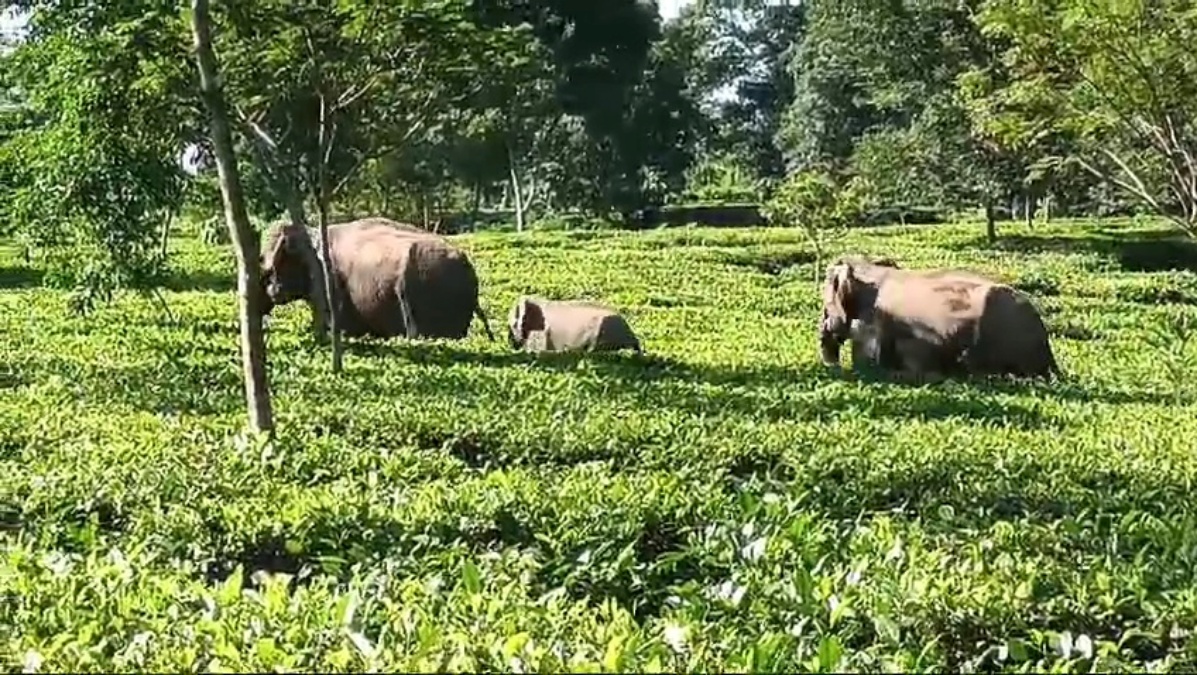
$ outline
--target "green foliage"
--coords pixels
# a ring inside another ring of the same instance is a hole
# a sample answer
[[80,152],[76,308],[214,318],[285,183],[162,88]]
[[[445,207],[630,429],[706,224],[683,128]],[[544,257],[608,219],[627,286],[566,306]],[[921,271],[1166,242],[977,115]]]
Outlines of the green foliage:
[[408,151],[438,133],[448,111],[463,104],[477,89],[483,70],[472,65],[495,60],[488,37],[466,20],[466,6],[461,2],[411,4],[360,1],[329,6],[276,2],[229,5],[221,18],[215,48],[223,57],[227,86],[235,110],[264,129],[278,149],[267,153],[268,167],[282,171],[275,179],[299,195],[315,197],[323,189],[338,193],[366,160]]
[[751,0],[746,2],[695,2],[683,8],[678,20],[679,29],[693,32],[694,47],[690,52],[691,86],[702,95],[711,117],[711,127],[704,137],[704,146],[709,154],[731,156],[767,179],[780,179],[785,173],[783,154],[776,138],[786,111],[794,97],[794,78],[788,69],[791,48],[802,41],[807,2]]
[[694,165],[689,172],[685,197],[691,201],[719,203],[753,203],[761,201],[765,194],[765,182],[758,178],[752,169],[733,159],[721,158],[708,158]]
[[1068,221],[1008,239],[1005,250],[976,252],[972,226],[849,233],[832,251],[892,255],[906,266],[963,265],[1014,282],[1034,282],[1066,379],[1052,384],[952,383],[922,389],[846,378],[819,367],[810,244],[791,229],[474,235],[457,238],[481,269],[484,308],[494,319],[522,292],[603,299],[626,311],[651,357],[533,358],[476,334],[461,343],[360,342],[349,346],[344,378],[328,379],[321,349],[307,341],[305,308],[281,307],[270,326],[270,366],[280,432],[271,445],[244,442],[229,252],[177,237],[178,273],[167,296],[180,321],[166,324],[149,304],[130,297],[68,321],[62,292],[41,287],[13,248],[0,247],[0,333],[17,336],[0,347],[0,657],[8,671],[39,662],[41,671],[387,670],[756,671],[1180,670],[1193,666],[1196,619],[1192,438],[1197,434],[1196,344],[1173,327],[1194,316],[1190,297],[1123,288],[1195,289],[1192,272],[1129,272],[1129,247],[1160,244],[1158,223],[1118,228]]
[[1071,157],[1092,173],[1120,187],[1124,193],[1168,217],[1192,236],[1197,236],[1197,196],[1190,187],[1197,178],[1192,160],[1197,153],[1197,138],[1192,130],[1197,122],[1197,59],[1187,45],[1197,36],[1197,16],[1187,1],[1110,3],[1085,0],[1045,3],[989,0],[979,18],[982,28],[1008,45],[1001,58],[1010,71],[1008,80],[992,82],[978,76],[970,86],[986,93],[979,97],[988,112],[984,119],[989,133],[1009,144],[1035,145],[1046,138],[1075,137],[1076,153]]
[[[857,3],[840,0],[825,0],[813,4],[807,12],[807,28],[791,55],[790,71],[796,81],[794,97],[780,134],[789,167],[796,169],[810,168],[824,164],[841,168],[851,155],[855,139],[872,127],[897,122],[891,118],[906,114],[902,107],[919,92],[909,90],[917,81],[912,75],[914,59],[924,55],[925,43],[916,38],[917,21],[900,3]],[[884,89],[884,95],[873,96],[873,89]],[[906,81],[898,80],[899,73],[907,75]]]
[[178,161],[179,141],[196,120],[179,96],[192,83],[179,30],[159,13],[140,13],[125,5],[112,5],[95,14],[75,7],[39,7],[31,21],[33,37],[3,59],[7,82],[22,92],[23,122],[8,137],[0,156],[7,179],[3,189],[5,229],[19,233],[31,250],[50,258],[52,278],[77,289],[74,301],[78,309],[88,309],[120,288],[152,289],[159,281],[164,264],[158,239],[164,225],[182,205],[184,178]]
[[812,5],[809,27],[791,65],[798,83],[789,121],[782,134],[793,167],[825,166],[853,172],[869,183],[880,208],[901,208],[916,204],[956,209],[997,204],[1020,190],[1025,158],[976,132],[957,82],[963,72],[994,67],[993,48],[973,21],[969,6],[935,0],[916,3],[856,3],[827,0]]
[[842,185],[831,175],[825,172],[808,170],[793,174],[778,186],[762,210],[767,220],[778,225],[797,225],[806,232],[815,249],[815,278],[821,278],[825,249],[830,240],[844,234],[846,228],[858,221],[868,198],[868,184],[855,178]]
[[890,130],[873,131],[859,140],[851,160],[851,172],[870,186],[869,197],[875,208],[897,208],[901,212],[915,205],[937,205],[946,202],[942,190],[937,190],[936,169],[934,165],[934,148],[928,136],[916,129]]
[[[547,66],[560,121],[547,125],[534,117],[523,122],[526,129],[547,128],[558,137],[542,145],[543,172],[555,185],[548,202],[555,206],[579,206],[599,215],[616,212],[626,216],[637,209],[661,202],[665,193],[677,193],[689,162],[695,126],[692,102],[685,95],[685,70],[677,60],[687,52],[674,46],[678,39],[664,35],[654,5],[636,0],[614,0],[605,3],[547,2],[520,0],[476,0],[471,4],[482,26],[511,27],[526,24],[544,49],[540,67]],[[539,110],[543,110],[543,96],[537,96]]]
[[[357,209],[435,224],[446,212],[476,210],[504,191],[543,211],[580,207],[592,215],[628,214],[680,194],[703,127],[686,68],[691,36],[677,29],[663,31],[652,4],[630,0],[591,6],[497,1],[292,3],[273,1],[216,5],[214,40],[239,142],[251,212],[271,220],[287,207],[335,199],[345,212]],[[159,234],[183,206],[217,208],[209,184],[213,170],[195,84],[184,13],[173,3],[132,0],[117,3],[33,1],[2,4],[32,11],[30,33],[0,65],[5,107],[0,126],[0,231],[15,232],[60,262],[56,274],[87,292],[80,297],[106,296],[119,287],[153,287],[163,266]],[[200,174],[189,186],[179,166],[180,152],[198,141]]]

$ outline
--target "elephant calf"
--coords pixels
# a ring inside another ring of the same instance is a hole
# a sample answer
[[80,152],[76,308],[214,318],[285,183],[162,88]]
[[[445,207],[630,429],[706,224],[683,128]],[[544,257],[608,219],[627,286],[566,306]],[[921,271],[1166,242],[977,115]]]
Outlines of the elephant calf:
[[533,352],[615,351],[626,348],[642,353],[641,346],[629,323],[613,308],[586,301],[554,301],[524,296],[517,301],[511,311],[509,319],[509,338],[512,348]]
[[852,366],[854,370],[864,370],[884,367],[889,364],[885,363],[882,352],[882,347],[880,338],[881,334],[876,324],[863,321],[859,319],[854,319],[850,322],[849,339],[852,347],[851,352]]
[[849,337],[851,348],[852,369],[858,373],[877,375],[886,372],[897,373],[901,379],[912,382],[931,383],[940,381],[949,374],[959,374],[962,369],[937,357],[935,346],[908,336],[903,336],[885,328],[885,324],[874,316],[871,320],[854,319],[850,322]]

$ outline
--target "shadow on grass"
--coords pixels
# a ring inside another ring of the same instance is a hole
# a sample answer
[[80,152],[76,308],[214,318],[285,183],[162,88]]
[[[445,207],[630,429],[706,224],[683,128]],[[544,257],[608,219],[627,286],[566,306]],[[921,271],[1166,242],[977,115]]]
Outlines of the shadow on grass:
[[715,256],[716,260],[725,264],[753,269],[761,273],[776,276],[792,267],[812,264],[816,261],[816,257],[813,253],[803,249],[795,250],[777,250],[761,252],[751,251],[720,252]]
[[[917,521],[930,531],[953,535],[963,530],[984,532],[1001,522],[1020,521],[1048,526],[1043,538],[1029,539],[1017,545],[1022,554],[1041,554],[1071,567],[1079,553],[1129,562],[1141,558],[1161,561],[1161,572],[1188,552],[1179,548],[1181,534],[1189,528],[1186,509],[1168,511],[1165,505],[1187,505],[1191,489],[1185,476],[1175,472],[1160,473],[1124,465],[1113,467],[1100,461],[1053,464],[1051,456],[1026,456],[997,470],[991,457],[981,454],[964,457],[949,457],[913,465],[891,466],[863,456],[837,466],[811,465],[797,478],[808,487],[812,505],[830,519],[853,519],[864,513],[883,513]],[[1129,515],[1155,514],[1149,523]],[[1181,570],[1191,567],[1180,562]]]
[[25,381],[39,381],[50,376],[61,376],[91,405],[116,404],[155,414],[221,415],[243,409],[240,369],[232,363],[165,358],[137,364],[99,365],[52,357],[36,365],[26,365],[21,374]]
[[252,584],[251,572],[258,571],[306,576],[317,574],[331,575],[347,580],[354,564],[371,562],[380,557],[400,558],[402,553],[428,553],[428,548],[448,550],[460,545],[477,553],[494,548],[529,545],[534,542],[533,533],[515,518],[501,510],[488,519],[482,516],[467,518],[452,514],[453,519],[430,522],[403,522],[365,508],[351,511],[318,510],[305,516],[303,534],[292,535],[304,546],[299,550],[287,545],[288,535],[275,532],[228,532],[219,515],[208,521],[206,536],[211,538],[217,553],[207,566],[206,574],[208,581],[223,581],[239,565],[244,567],[243,586]]
[[0,389],[15,388],[21,387],[27,385],[30,381],[24,371],[20,370],[15,366],[11,364],[0,364]]
[[39,287],[44,284],[44,272],[28,266],[8,266],[0,265],[0,289],[9,290],[14,290]]
[[[967,419],[977,423],[1031,429],[1060,425],[1033,403],[1035,399],[1113,404],[1158,402],[1158,396],[1147,392],[1097,389],[1069,380],[1051,383],[995,379],[923,387],[862,379],[862,387],[833,387],[814,395],[816,390],[853,376],[812,363],[797,368],[763,365],[746,368],[690,364],[666,356],[617,353],[535,355],[512,351],[478,351],[444,342],[346,341],[346,353],[365,358],[392,358],[412,363],[441,366],[411,385],[430,396],[449,395],[470,384],[449,367],[467,363],[495,369],[522,368],[562,374],[582,374],[578,386],[592,389],[595,400],[620,399],[641,410],[672,409],[693,416],[726,416],[729,412],[750,419],[777,421],[822,421],[847,415],[917,420]],[[52,356],[0,371],[0,386],[13,386],[55,375],[63,377],[93,403],[113,402],[156,414],[221,415],[241,410],[242,385],[235,351],[195,343],[174,354],[163,344],[158,359],[132,364],[84,363]],[[472,465],[485,455],[485,440],[430,438],[420,446],[460,445],[460,455]],[[347,386],[362,392],[385,396],[370,376],[345,375]],[[999,400],[993,394],[1015,395],[1031,402]],[[494,396],[494,392],[478,392],[480,397]],[[206,330],[221,330],[213,323]]]
[[[866,451],[863,455],[840,457],[826,455],[801,467],[783,488],[791,494],[804,494],[803,502],[824,522],[867,522],[872,515],[911,523],[926,533],[927,541],[967,545],[980,541],[998,547],[986,554],[990,560],[1002,556],[1044,561],[1041,580],[1028,600],[1038,606],[1079,590],[1055,587],[1060,574],[1072,579],[1080,560],[1094,560],[1098,568],[1132,564],[1138,574],[1113,583],[1171,589],[1189,588],[1197,579],[1189,562],[1185,536],[1192,518],[1186,508],[1171,508],[1189,504],[1190,485],[1180,471],[1161,475],[1150,469],[1073,460],[1057,463],[1049,454],[1030,454],[996,465],[990,453],[938,456],[917,461],[886,461]],[[1062,611],[1030,613],[1016,604],[999,610],[1023,613],[1007,617],[1030,627],[1055,631],[1072,630],[1114,641],[1142,615],[1135,601],[1107,607],[1082,601],[1066,604]],[[975,655],[974,644],[997,644],[1011,633],[1009,622],[963,614],[948,622],[941,607],[916,610],[930,613],[918,623],[930,622],[932,635],[942,639],[950,660]],[[1127,644],[1141,658],[1160,658],[1151,640]],[[1005,531],[1022,533],[1005,541],[991,533],[999,523],[1012,523]]]
[[226,293],[235,291],[237,287],[237,279],[235,273],[220,274],[207,271],[187,270],[172,270],[163,283],[163,289],[175,292],[203,292]]
[[[163,280],[162,289],[177,292],[228,292],[235,291],[237,287],[237,280],[234,273],[222,274],[201,270],[179,270],[171,269]],[[45,286],[45,272],[34,267],[18,264],[0,264],[0,289],[14,290]]]
[[[243,568],[242,586],[253,586],[256,571],[297,575],[292,581],[299,584],[321,575],[348,581],[356,565],[373,564],[378,560],[409,561],[411,574],[443,573],[453,578],[462,553],[478,555],[491,551],[518,548],[544,549],[546,541],[555,541],[552,530],[572,505],[544,503],[531,496],[485,513],[469,504],[416,516],[382,513],[374,509],[318,509],[304,516],[301,529],[295,532],[228,530],[222,515],[210,515],[200,536],[214,552],[203,571],[207,582],[223,582],[238,565]],[[595,524],[597,531],[577,550],[542,550],[547,563],[533,577],[534,593],[562,587],[572,598],[601,602],[610,598],[642,619],[660,614],[672,586],[694,580],[708,582],[726,575],[726,569],[714,567],[687,548],[688,533],[701,526],[694,503],[678,512],[662,513],[654,510],[637,516],[634,523],[621,520]],[[624,550],[630,550],[636,565],[621,564]],[[589,551],[585,565],[577,562],[584,549]]]
[[[954,391],[935,385],[922,387],[898,382],[870,380],[812,362],[796,369],[770,365],[745,368],[690,364],[664,355],[626,353],[566,353],[533,355],[520,352],[477,352],[444,343],[386,343],[378,341],[347,343],[347,351],[359,356],[390,357],[437,365],[472,364],[495,368],[522,366],[552,372],[596,372],[602,379],[626,382],[630,387],[651,383],[685,383],[725,388],[722,393],[683,395],[684,400],[664,398],[643,402],[650,407],[666,406],[710,410],[729,405],[748,416],[765,415],[772,418],[819,419],[843,404],[866,403],[869,414],[927,419],[966,417],[980,421],[1014,420],[1019,426],[1034,427],[1038,413],[1029,406],[988,400],[992,393],[1071,402],[1115,404],[1159,402],[1156,393],[1086,387],[1067,376],[1054,382],[1007,378],[956,380]],[[783,405],[750,393],[754,390],[772,395],[781,389],[806,390],[844,379],[859,379],[870,386],[845,401],[824,400],[818,409]],[[891,398],[894,393],[918,389],[924,394],[919,400]]]
[[1197,243],[1177,233],[1169,231],[1125,231],[1114,229],[1102,229],[1092,236],[1074,237],[1043,235],[1004,235],[991,246],[982,236],[956,244],[957,249],[986,249],[1028,254],[1055,253],[1091,253],[1115,262],[1122,270],[1130,272],[1153,272],[1173,270],[1197,271]]

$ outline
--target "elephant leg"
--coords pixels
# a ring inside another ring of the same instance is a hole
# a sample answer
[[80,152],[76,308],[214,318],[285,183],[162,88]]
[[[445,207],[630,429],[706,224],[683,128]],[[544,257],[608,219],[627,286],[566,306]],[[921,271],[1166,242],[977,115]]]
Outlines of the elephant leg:
[[311,315],[310,328],[311,335],[317,343],[322,345],[327,344],[330,340],[330,323],[329,318],[322,311],[323,305],[314,300],[308,300]]
[[878,375],[880,370],[884,369],[882,363],[883,359],[881,353],[884,349],[883,344],[888,338],[883,335],[879,325],[872,325],[859,320],[853,320],[850,325],[851,369],[859,375],[873,376]]
[[873,315],[867,320],[854,320],[853,325],[852,351],[854,364],[858,359],[865,369],[878,373],[897,373],[903,370],[908,360],[905,352],[915,348],[906,344],[918,344],[905,328],[891,318],[881,315]]
[[1000,376],[1008,374],[1015,374],[1018,369],[1017,364],[1011,364],[1000,352],[1000,346],[992,344],[992,340],[978,340],[976,343],[963,350],[961,361],[961,369],[970,376],[983,378]]

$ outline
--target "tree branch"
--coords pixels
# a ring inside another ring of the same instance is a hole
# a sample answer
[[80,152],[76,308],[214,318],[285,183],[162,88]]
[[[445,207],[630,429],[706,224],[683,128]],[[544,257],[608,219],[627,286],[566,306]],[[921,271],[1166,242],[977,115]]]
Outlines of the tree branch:
[[346,173],[332,190],[334,196],[342,191],[366,162],[394,151],[405,144],[417,133],[425,127],[427,119],[427,110],[435,99],[435,92],[430,92],[423,104],[418,109],[423,116],[414,123],[408,126],[403,136],[395,142],[382,144],[370,152],[363,153],[353,167]]
[[302,202],[298,197],[296,183],[289,170],[284,170],[284,154],[269,133],[239,108],[235,108],[238,121],[249,138],[258,162],[274,189],[278,198],[284,203],[292,222],[306,225],[307,221]]
[[339,195],[341,191],[345,188],[365,163],[371,159],[384,153],[387,150],[384,148],[383,152],[364,153],[343,177],[338,182],[331,192],[333,196]]
[[1174,222],[1184,231],[1191,236],[1197,235],[1197,231],[1188,217],[1179,218],[1166,212],[1146,188],[1142,180],[1134,170],[1120,157],[1115,152],[1103,148],[1102,152],[1115,162],[1119,168],[1133,183],[1114,175],[1095,166],[1081,157],[1077,157],[1076,161],[1084,168],[1097,177],[1111,182],[1131,194],[1141,199],[1158,212]]
[[351,87],[342,94],[332,108],[333,111],[338,111],[348,107],[360,99],[377,85],[381,77],[381,73],[374,73],[367,81],[357,87]]

